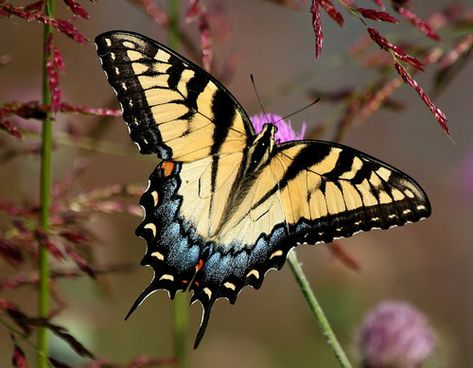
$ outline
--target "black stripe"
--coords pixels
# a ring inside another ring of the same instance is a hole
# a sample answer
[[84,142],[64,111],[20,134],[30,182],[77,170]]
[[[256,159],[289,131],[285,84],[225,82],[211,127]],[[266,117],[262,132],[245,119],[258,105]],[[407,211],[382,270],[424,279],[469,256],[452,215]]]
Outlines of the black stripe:
[[182,73],[185,69],[185,68],[182,62],[178,59],[172,55],[169,61],[169,63],[173,65],[167,70],[167,74],[169,74],[168,82],[169,88],[176,90],[177,88],[178,83],[180,80]]
[[281,190],[288,185],[289,182],[293,179],[303,170],[305,170],[318,163],[324,160],[330,153],[332,149],[329,145],[306,145],[297,155],[293,160],[285,173],[284,177],[282,178],[280,188]]
[[212,104],[213,121],[215,125],[213,136],[214,143],[213,143],[210,154],[213,155],[218,153],[226,138],[236,113],[234,102],[223,90],[217,89],[213,97]]
[[214,94],[212,101],[212,109],[214,126],[213,139],[213,144],[209,154],[213,156],[211,179],[211,192],[214,193],[216,184],[216,180],[218,168],[219,152],[221,147],[225,141],[234,119],[236,111],[234,102],[226,92],[220,89],[217,89]]
[[139,49],[138,51],[144,56],[154,60],[154,59],[157,54],[159,50],[159,49],[158,45],[152,43],[146,42],[144,44],[140,41]]
[[324,175],[325,178],[330,181],[337,181],[340,177],[342,175],[346,172],[351,170],[355,156],[353,152],[349,150],[341,150],[335,166],[332,170]]
[[312,166],[324,160],[331,152],[331,147],[328,145],[306,144],[304,148],[294,158],[289,166],[280,182],[275,184],[256,204],[252,206],[252,209],[256,208],[263,203],[278,190],[282,191],[301,171],[306,170]]
[[209,81],[203,74],[196,72],[194,76],[191,78],[187,84],[187,88],[188,94],[185,100],[185,105],[191,109],[197,110],[197,99],[199,95],[203,92]]
[[369,179],[371,175],[372,171],[371,165],[373,164],[362,160],[362,165],[361,167],[355,175],[350,181],[353,184],[360,184],[366,179],[370,180]]

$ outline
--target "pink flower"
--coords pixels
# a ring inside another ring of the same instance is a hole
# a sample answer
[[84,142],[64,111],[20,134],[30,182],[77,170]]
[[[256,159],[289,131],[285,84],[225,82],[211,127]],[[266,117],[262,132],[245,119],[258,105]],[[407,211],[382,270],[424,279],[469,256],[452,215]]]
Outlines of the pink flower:
[[286,121],[280,116],[275,114],[269,113],[267,114],[262,113],[251,116],[251,121],[255,129],[256,133],[260,132],[265,124],[270,123],[274,124],[278,129],[275,135],[276,142],[281,143],[294,140],[300,140],[304,139],[304,135],[306,130],[306,125],[305,121],[302,125],[300,132],[296,133],[292,127],[290,120]]
[[379,304],[367,314],[362,324],[359,340],[359,347],[364,367],[369,368],[373,367],[380,368],[418,368],[431,354],[435,346],[434,335],[425,317],[416,309],[407,303],[391,301]]

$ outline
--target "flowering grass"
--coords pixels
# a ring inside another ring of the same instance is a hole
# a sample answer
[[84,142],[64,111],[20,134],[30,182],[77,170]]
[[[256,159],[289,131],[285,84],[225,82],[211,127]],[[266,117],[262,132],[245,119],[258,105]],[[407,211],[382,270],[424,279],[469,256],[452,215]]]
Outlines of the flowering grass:
[[[385,12],[367,8],[360,8],[352,5],[350,1],[339,1],[340,4],[350,13],[359,19],[366,28],[372,40],[383,50],[391,54],[394,68],[401,76],[403,81],[415,90],[434,116],[447,135],[449,134],[446,115],[441,109],[434,104],[425,91],[409,74],[403,64],[411,66],[421,71],[424,71],[424,64],[417,57],[410,55],[401,47],[389,41],[383,36],[373,27],[369,27],[365,19],[398,24],[400,20]],[[320,10],[321,6],[327,13],[338,25],[342,26],[344,22],[343,16],[334,6],[330,0],[313,0],[311,10],[316,43],[315,50],[316,57],[320,58],[323,42],[323,36]],[[409,21],[411,25],[418,29],[428,37],[438,42],[440,38],[428,21],[422,19],[416,15],[413,11],[408,8],[410,5],[408,1],[391,1],[392,8],[398,12],[401,16]],[[384,9],[386,9],[382,1],[377,4]]]

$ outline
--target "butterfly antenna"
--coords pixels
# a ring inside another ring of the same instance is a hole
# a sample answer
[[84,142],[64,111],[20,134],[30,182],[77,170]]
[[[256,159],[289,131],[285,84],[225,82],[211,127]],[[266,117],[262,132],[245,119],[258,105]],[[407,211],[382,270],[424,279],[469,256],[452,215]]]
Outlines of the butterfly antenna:
[[295,115],[309,108],[314,105],[321,100],[318,98],[309,104],[287,115],[283,117],[275,122],[273,123],[277,123]]
[[250,78],[253,86],[254,91],[261,109],[268,123],[270,122],[269,119],[268,115],[266,112],[262,103],[262,100],[260,96],[256,87],[256,85],[253,74],[250,74]]

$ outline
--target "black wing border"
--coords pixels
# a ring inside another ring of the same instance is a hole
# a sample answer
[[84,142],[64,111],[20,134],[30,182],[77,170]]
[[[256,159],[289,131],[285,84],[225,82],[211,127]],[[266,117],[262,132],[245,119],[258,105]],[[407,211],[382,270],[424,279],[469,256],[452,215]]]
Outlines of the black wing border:
[[162,49],[185,64],[188,64],[190,69],[201,73],[216,85],[220,89],[230,97],[235,104],[236,108],[241,115],[248,139],[253,138],[256,134],[250,118],[248,114],[233,94],[219,81],[204,69],[192,61],[173,50],[164,44],[142,34],[126,30],[112,30],[99,34],[95,39],[96,45],[98,41],[107,37],[118,34],[130,35],[139,38],[145,42],[153,44]]

